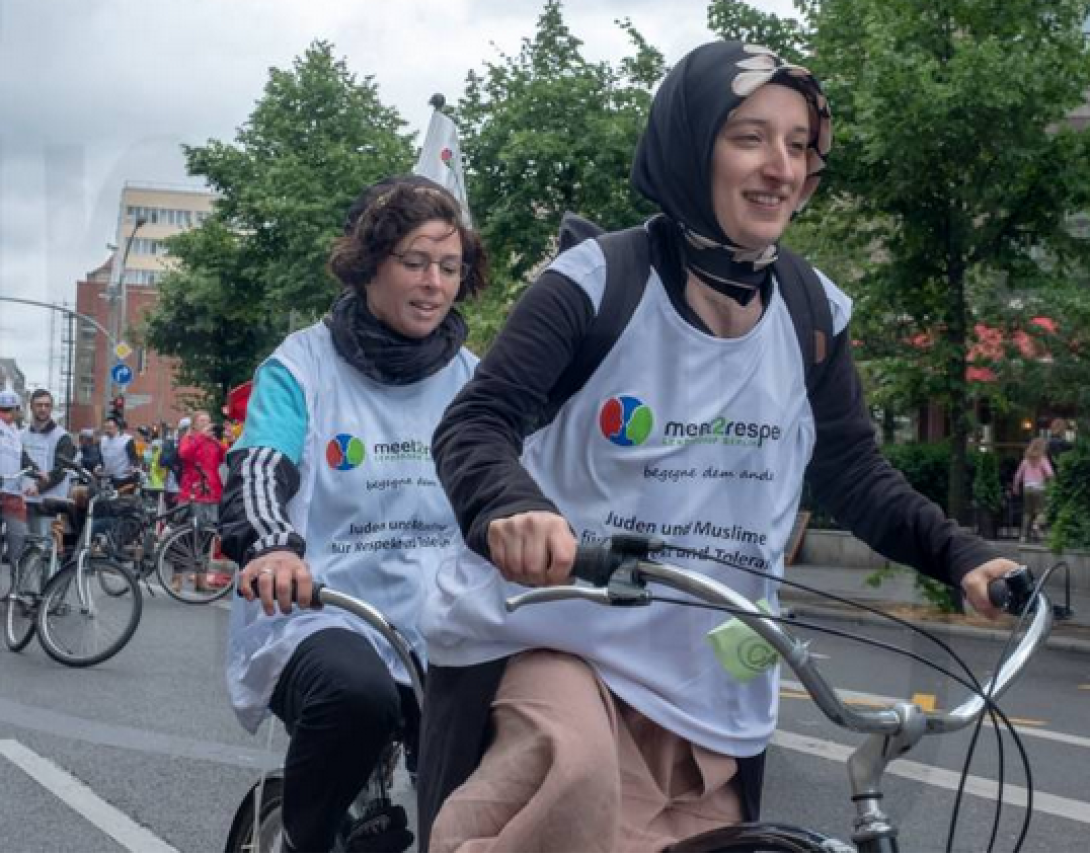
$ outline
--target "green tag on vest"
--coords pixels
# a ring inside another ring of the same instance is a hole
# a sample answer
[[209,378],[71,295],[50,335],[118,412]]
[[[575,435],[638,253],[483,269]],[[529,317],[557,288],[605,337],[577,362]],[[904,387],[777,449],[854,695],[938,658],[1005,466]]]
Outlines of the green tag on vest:
[[[718,660],[724,669],[739,682],[745,683],[770,669],[777,663],[779,656],[775,649],[758,634],[738,618],[733,618],[707,633],[707,638]],[[766,600],[759,600],[756,605],[766,614],[770,614],[770,606]]]

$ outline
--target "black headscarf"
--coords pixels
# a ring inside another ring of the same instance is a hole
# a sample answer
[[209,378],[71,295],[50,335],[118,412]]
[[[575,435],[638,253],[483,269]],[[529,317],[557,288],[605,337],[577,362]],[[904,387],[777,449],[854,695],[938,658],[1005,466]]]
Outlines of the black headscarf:
[[654,98],[646,130],[640,140],[633,165],[632,180],[635,189],[654,203],[678,226],[678,238],[687,268],[712,288],[745,304],[762,287],[777,256],[777,245],[757,249],[741,248],[722,228],[715,215],[712,187],[712,159],[719,131],[734,110],[759,87],[771,81],[797,90],[805,97],[810,108],[812,135],[808,151],[808,175],[799,206],[800,210],[816,189],[831,143],[831,121],[827,103],[818,81],[807,69],[786,63],[766,48],[733,41],[719,41],[703,45],[686,55],[668,74]]

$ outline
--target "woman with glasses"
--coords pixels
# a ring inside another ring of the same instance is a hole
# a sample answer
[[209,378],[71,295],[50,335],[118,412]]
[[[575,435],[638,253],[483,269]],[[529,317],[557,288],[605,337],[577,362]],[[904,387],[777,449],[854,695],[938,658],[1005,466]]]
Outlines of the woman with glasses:
[[[244,567],[232,615],[227,670],[232,703],[242,724],[254,732],[269,710],[283,721],[291,737],[284,775],[284,850],[328,851],[342,817],[402,718],[416,731],[408,676],[387,644],[350,614],[336,610],[292,610],[292,587],[307,604],[315,580],[371,603],[397,625],[423,662],[425,649],[416,625],[426,587],[432,583],[442,554],[458,539],[456,521],[437,479],[430,452],[431,435],[448,403],[470,377],[478,360],[463,346],[468,328],[453,305],[486,286],[486,259],[478,236],[463,223],[459,203],[437,184],[419,177],[396,177],[369,187],[351,207],[343,234],[333,246],[328,268],[344,287],[328,315],[317,324],[290,335],[258,369],[243,434],[228,456],[230,471],[221,509],[224,550]],[[403,811],[391,824],[406,835]]]

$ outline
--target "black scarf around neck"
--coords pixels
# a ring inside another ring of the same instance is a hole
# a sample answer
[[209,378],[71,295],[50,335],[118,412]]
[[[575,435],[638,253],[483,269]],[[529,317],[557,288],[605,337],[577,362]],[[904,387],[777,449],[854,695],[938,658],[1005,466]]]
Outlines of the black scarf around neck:
[[712,160],[718,133],[733,111],[761,85],[772,82],[796,89],[806,98],[814,118],[814,133],[808,153],[808,176],[800,204],[804,204],[816,188],[831,144],[831,121],[827,103],[817,80],[804,68],[787,63],[765,48],[729,41],[718,41],[705,44],[686,55],[668,74],[656,94],[645,131],[640,140],[633,165],[632,184],[639,193],[656,204],[678,225],[677,242],[688,270],[713,289],[745,304],[768,283],[772,265],[777,257],[777,244],[757,249],[741,248],[722,228],[715,214],[712,187]]
[[335,302],[324,322],[330,328],[335,348],[340,356],[370,379],[386,385],[408,385],[424,379],[439,371],[451,361],[465,342],[468,331],[464,319],[453,307],[441,324],[425,338],[417,339],[404,336],[385,325],[372,314],[363,295],[354,290],[346,290]]

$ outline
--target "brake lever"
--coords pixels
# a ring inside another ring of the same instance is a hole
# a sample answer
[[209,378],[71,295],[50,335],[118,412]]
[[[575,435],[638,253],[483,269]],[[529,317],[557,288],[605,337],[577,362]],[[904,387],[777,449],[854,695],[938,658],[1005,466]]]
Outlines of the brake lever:
[[506,612],[511,613],[525,606],[558,601],[580,599],[603,605],[611,605],[612,601],[606,589],[571,585],[561,585],[534,589],[505,599]]
[[622,579],[615,579],[605,588],[571,584],[539,588],[507,598],[505,604],[507,612],[511,613],[522,607],[529,605],[575,599],[583,600],[606,606],[634,606],[649,605],[652,600],[651,593],[643,587]]

